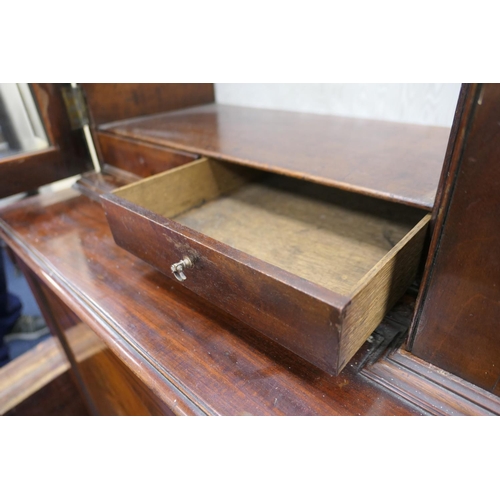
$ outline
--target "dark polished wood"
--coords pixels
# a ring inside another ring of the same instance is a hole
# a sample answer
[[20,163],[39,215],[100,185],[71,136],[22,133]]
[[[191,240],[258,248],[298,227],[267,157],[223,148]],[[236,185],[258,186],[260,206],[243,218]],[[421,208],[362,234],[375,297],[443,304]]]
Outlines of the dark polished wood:
[[483,416],[500,415],[500,399],[486,391],[468,382],[414,356],[402,348],[363,370],[363,375],[386,388],[390,391],[397,394],[433,415],[462,416]]
[[88,411],[75,384],[70,372],[67,371],[58,377],[7,412],[5,416],[89,416]]
[[64,305],[39,276],[16,254],[16,261],[23,273],[37,302],[43,317],[52,335],[57,338],[61,347],[65,354],[67,360],[71,367],[71,374],[90,415],[97,415],[97,410],[78,368],[76,353],[70,347],[68,340],[68,332],[78,326],[80,322],[75,313],[64,306]]
[[447,213],[446,207],[449,206],[457,170],[473,109],[478,86],[477,84],[462,84],[458,100],[444,162],[432,215],[426,250],[427,258],[421,270],[421,284],[416,303],[415,312],[410,328],[407,343],[410,352],[414,341],[416,328],[426,296],[429,283],[429,275],[432,269],[433,258],[436,254],[437,245],[439,241],[438,234],[442,229]]
[[437,210],[436,225],[413,330],[411,351],[415,355],[500,396],[500,336],[497,331],[500,320],[500,234],[498,230],[500,218],[500,131],[498,119],[500,115],[500,84],[469,85],[465,98],[464,111],[456,118],[460,122],[458,134],[443,179],[445,183],[441,203]]
[[187,163],[198,158],[199,155],[177,151],[172,149],[132,140],[127,139],[100,132],[96,134],[99,143],[103,160],[105,163],[137,175],[141,177],[145,177],[156,174]]
[[26,191],[32,191],[43,185],[92,169],[82,131],[78,130],[72,131],[61,92],[62,84],[31,84],[31,88],[50,143],[49,147],[43,150],[0,158],[0,198]]
[[70,365],[58,340],[54,337],[48,336],[31,349],[25,352],[0,368],[0,415],[5,414],[61,375],[69,370]]
[[88,387],[99,415],[114,416],[167,416],[174,415],[168,406],[151,392],[149,388],[135,376],[119,358],[114,355],[102,342],[102,350],[87,359],[80,360],[78,366],[87,387]]
[[449,128],[412,125],[371,120],[306,114],[211,104],[209,105],[106,125],[100,128],[109,133],[254,167],[294,176],[385,199],[391,200],[426,209],[432,208],[450,132]]
[[[116,245],[113,240],[101,206],[74,192],[63,192],[53,195],[39,196],[24,200],[3,211],[0,223],[2,236],[12,249],[37,275],[54,294],[91,327],[109,349],[150,391],[176,414],[277,415],[411,415],[426,413],[381,389],[356,372],[354,359],[339,377],[332,377],[210,305]],[[107,370],[105,360],[101,366]]]
[[136,416],[157,415],[172,415],[173,413],[163,401],[153,395],[148,387],[143,383],[113,354],[93,331],[81,322],[77,315],[63,303],[52,290],[30,270],[24,269],[25,275],[29,277],[29,282],[48,325],[60,341],[72,366],[72,372],[83,399],[87,404],[90,414],[111,416],[118,415],[132,415]]
[[450,166],[452,162],[456,165],[456,160],[453,155],[459,154],[460,148],[463,142],[465,133],[465,129],[462,125],[464,119],[469,116],[470,110],[473,104],[473,96],[478,84],[462,84],[458,98],[445,156],[441,171],[439,183],[432,213],[432,218],[430,226],[430,235],[432,236],[435,224],[443,217],[443,208],[446,204],[449,196],[451,183],[447,181],[450,176]]
[[0,198],[27,191],[33,191],[44,185],[59,179],[54,167],[57,163],[59,159],[60,153],[56,148],[52,146],[39,151],[19,154],[0,158],[0,177],[2,181],[0,184]]
[[214,88],[213,83],[84,83],[80,85],[84,89],[92,123],[96,126],[106,123],[146,115],[214,102]]

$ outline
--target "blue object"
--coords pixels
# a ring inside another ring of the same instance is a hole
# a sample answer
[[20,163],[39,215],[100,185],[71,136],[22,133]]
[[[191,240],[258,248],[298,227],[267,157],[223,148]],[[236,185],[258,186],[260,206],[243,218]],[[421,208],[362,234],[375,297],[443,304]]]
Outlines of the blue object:
[[0,254],[0,366],[2,366],[9,361],[9,353],[4,341],[4,336],[11,331],[11,330],[20,316],[22,309],[22,304],[18,297],[8,292],[7,287],[4,262],[3,251]]

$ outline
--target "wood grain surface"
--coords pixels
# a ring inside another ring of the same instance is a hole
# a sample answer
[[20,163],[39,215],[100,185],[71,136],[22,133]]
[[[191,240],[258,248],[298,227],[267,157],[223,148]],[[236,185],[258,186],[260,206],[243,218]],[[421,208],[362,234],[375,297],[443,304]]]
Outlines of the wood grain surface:
[[415,324],[412,353],[495,394],[500,395],[500,336],[497,331],[500,320],[500,234],[498,230],[500,217],[500,130],[498,118],[500,114],[500,84],[484,84],[468,86],[463,114],[456,117],[460,124],[455,144],[443,179],[443,195],[437,211],[436,228],[434,233]]
[[256,329],[267,334],[274,340],[318,366],[331,373],[337,372],[338,344],[337,325],[341,325],[341,312],[349,298],[310,282],[186,227],[172,220],[160,216],[111,194],[103,197],[103,206],[116,243],[166,275],[168,280],[175,281],[170,266],[187,256],[195,263],[194,268],[186,270],[187,279],[181,285],[227,313]]
[[[61,346],[55,337],[50,337],[0,369],[0,415],[6,413],[10,410],[70,369],[70,364]],[[66,333],[74,346],[75,354],[79,360],[84,360],[96,353],[96,344],[92,337],[89,328],[81,324],[68,329]]]
[[492,394],[417,357],[401,348],[363,370],[363,375],[421,407],[433,415],[466,416],[485,416],[500,415],[500,399]]
[[422,216],[417,211],[395,210],[391,213],[386,207],[367,198],[354,196],[317,185],[307,185],[303,182],[278,176],[269,176],[264,179],[246,184],[235,191],[173,217],[178,222],[257,258],[338,293],[350,294],[363,277],[409,232]]
[[[140,379],[125,367],[123,363],[89,327],[82,323],[74,311],[67,307],[49,287],[21,262],[21,267],[26,275],[48,325],[60,340],[72,369],[76,384],[91,414],[111,416],[120,415],[138,416],[147,415],[173,415],[170,409],[161,398],[156,397]],[[83,332],[75,336],[74,331]]]
[[213,104],[109,124],[100,128],[108,133],[156,144],[271,171],[307,179],[380,198],[398,201],[402,203],[428,209],[432,207],[447,145],[450,129],[445,127],[435,127],[338,117],[257,109]]
[[209,103],[214,101],[214,90],[213,83],[82,83],[93,126],[129,118]]
[[175,414],[274,415],[408,415],[422,414],[415,406],[402,401],[356,373],[356,360],[352,361],[339,377],[333,377],[299,358],[200,299],[114,244],[102,208],[84,197],[62,192],[27,199],[2,212],[0,224],[2,236],[10,246],[59,298],[81,317],[100,337],[107,346],[152,392],[165,400]]
[[172,149],[115,136],[101,132],[96,134],[99,144],[103,162],[142,177],[146,177],[190,162],[198,158],[199,155],[177,151]]
[[361,336],[359,332],[372,332],[382,321],[384,317],[394,305],[404,294],[415,278],[417,273],[430,218],[429,214],[423,218],[362,278],[350,295],[351,301],[347,308],[341,339],[339,366],[344,366],[359,348],[366,339],[366,334]]
[[166,173],[159,174],[115,190],[113,194],[165,217],[174,217],[196,206],[218,197],[223,194],[239,187],[258,176],[260,172],[254,170],[203,158]]
[[89,412],[78,390],[70,371],[66,371],[10,410],[4,415],[9,416],[90,416]]
[[3,415],[69,369],[69,363],[63,351],[56,338],[50,337],[29,351],[4,366],[0,370],[0,415]]

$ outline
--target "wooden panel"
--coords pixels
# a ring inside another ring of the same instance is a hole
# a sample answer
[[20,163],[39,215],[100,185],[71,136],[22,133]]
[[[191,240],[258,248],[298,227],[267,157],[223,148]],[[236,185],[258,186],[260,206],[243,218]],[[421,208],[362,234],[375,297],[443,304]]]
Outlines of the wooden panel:
[[433,415],[467,416],[476,415],[500,415],[500,399],[472,384],[448,373],[443,370],[412,355],[403,349],[400,349],[376,363],[362,370],[364,375],[424,409]]
[[431,215],[427,215],[392,248],[363,278],[351,294],[352,298],[345,315],[345,321],[341,337],[341,357],[339,361],[339,369],[343,367],[360,347],[366,339],[367,335],[360,335],[359,331],[371,332],[380,324],[387,313],[401,297],[415,278],[421,258],[422,251]]
[[[50,307],[52,316],[58,324],[58,333],[68,353],[73,366],[73,370],[84,387],[84,392],[89,399],[94,413],[100,415],[172,415],[171,411],[166,404],[152,394],[150,390],[116,357],[90,328],[81,322],[77,316],[43,283],[39,283],[46,301]],[[75,321],[76,325],[68,329],[63,329],[62,325],[70,321]],[[75,330],[81,333],[76,335]]]
[[168,175],[160,174],[114,191],[116,195],[131,202],[147,208],[166,217],[171,217],[219,196],[240,186],[258,175],[256,171],[205,159],[201,159],[168,173]]
[[[0,414],[4,414],[57,378],[70,368],[70,364],[56,337],[50,337],[0,369]],[[70,328],[66,334],[71,340],[75,348],[75,352],[80,359],[84,359],[95,351],[95,346],[89,338],[89,329],[82,325]]]
[[0,198],[26,191],[30,191],[47,184],[82,172],[91,169],[91,165],[83,136],[81,131],[72,131],[63,101],[61,90],[62,84],[32,84],[31,87],[51,146],[44,150],[2,158],[0,162]]
[[69,369],[69,363],[62,349],[55,338],[49,338],[31,350],[7,364],[0,369],[0,415],[4,414]]
[[274,415],[408,415],[423,414],[416,407],[403,401],[364,379],[350,363],[340,377],[332,377],[211,306],[114,244],[101,207],[82,196],[68,198],[68,192],[25,199],[15,206],[4,210],[0,222],[0,232],[7,242],[52,290],[99,334],[109,348],[156,396],[160,395],[177,414]]
[[49,148],[35,152],[9,156],[0,158],[0,176],[2,179],[0,186],[0,198],[27,191],[34,191],[39,187],[59,179],[60,178],[54,166],[58,162],[60,153],[54,146]]
[[81,85],[84,89],[93,124],[96,125],[129,118],[168,111],[213,102],[214,98],[213,84],[209,83],[85,83]]
[[204,106],[112,124],[101,128],[109,133],[191,152],[214,158],[307,179],[380,198],[396,200],[406,204],[424,208],[432,208],[449,136],[449,128],[412,125],[379,121],[276,111],[212,104]]
[[[80,388],[78,378],[72,370],[70,361],[56,337],[51,337],[7,365],[11,376],[7,378],[7,391],[11,396],[8,410],[4,415],[15,416],[84,416],[92,414],[92,409]],[[65,329],[67,337],[71,339],[78,359],[84,359],[95,352],[96,345],[87,327],[75,320],[75,315],[68,310],[66,314],[58,316],[59,327]],[[19,257],[7,247],[16,264],[22,269],[42,311],[46,313],[46,306],[51,297],[43,295],[40,288],[44,286]],[[55,326],[49,321],[47,321],[53,335]]]
[[79,362],[79,369],[98,410],[99,415],[120,416],[173,415],[172,411],[163,402],[153,395],[149,389],[108,349],[104,349],[103,343],[103,349],[92,357]]
[[496,392],[500,378],[500,336],[497,331],[500,320],[500,235],[498,231],[500,216],[500,168],[500,129],[497,124],[500,113],[500,84],[487,84],[480,86],[469,86],[465,101],[464,112],[458,117],[460,127],[444,180],[442,202],[437,211],[438,217],[431,247],[431,257],[428,261],[419,310],[414,327],[415,334],[412,351],[416,355],[487,390]]
[[4,415],[9,416],[88,416],[89,414],[87,409],[75,384],[70,372],[66,371],[55,379],[10,410]]
[[57,335],[63,347],[76,382],[92,414],[99,415],[172,415],[171,411],[163,401],[152,394],[151,390],[126,368],[120,360],[114,355],[91,329],[80,321],[79,317],[59,299],[44,282],[20,259],[16,257],[38,302],[43,315],[52,332]]
[[108,164],[127,171],[142,177],[147,177],[190,162],[198,158],[199,155],[182,152],[167,148],[115,136],[101,132],[95,134],[99,142],[101,152],[104,163]]

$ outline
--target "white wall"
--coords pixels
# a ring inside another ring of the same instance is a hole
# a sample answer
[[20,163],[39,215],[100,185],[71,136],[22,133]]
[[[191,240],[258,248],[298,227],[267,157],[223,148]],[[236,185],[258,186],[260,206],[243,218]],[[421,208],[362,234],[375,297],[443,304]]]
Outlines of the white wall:
[[367,118],[428,125],[451,126],[461,84],[413,84],[409,83],[399,84],[338,84],[326,83],[302,84],[298,83],[274,84],[240,84],[217,83],[215,87],[216,99],[217,103],[263,108]]

